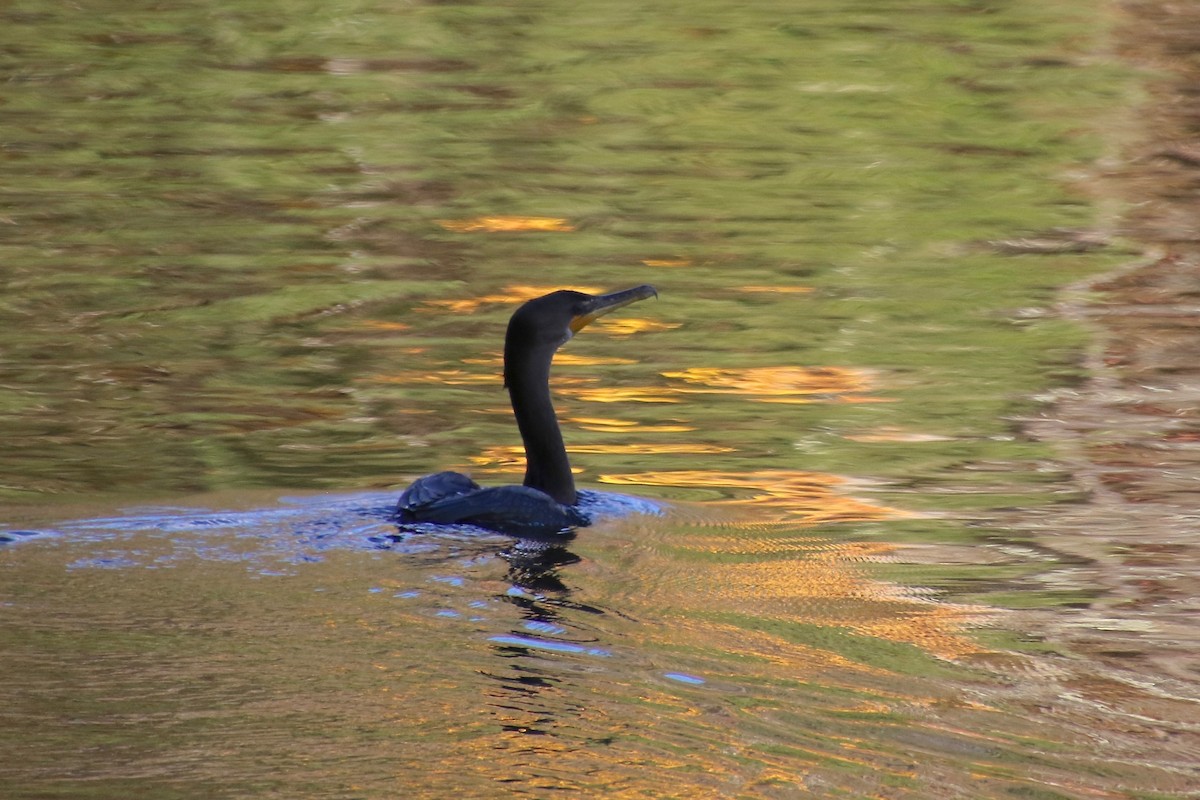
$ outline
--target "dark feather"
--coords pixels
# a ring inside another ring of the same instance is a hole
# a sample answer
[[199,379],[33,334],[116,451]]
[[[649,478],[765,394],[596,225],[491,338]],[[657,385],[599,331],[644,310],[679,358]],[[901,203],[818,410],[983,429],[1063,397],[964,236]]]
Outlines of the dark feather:
[[416,518],[405,519],[413,514],[419,514],[422,509],[439,501],[479,491],[481,487],[465,474],[449,471],[444,471],[420,478],[407,488],[398,499],[397,512],[402,521],[412,521]]
[[[559,533],[570,528],[589,525],[589,520],[576,509],[558,503],[544,492],[524,486],[514,485],[481,489],[464,476],[454,473],[440,473],[430,478],[442,476],[455,476],[475,486],[475,490],[448,494],[417,506],[402,506],[398,510],[401,522],[428,522],[440,524],[469,524],[517,536],[545,536]],[[464,486],[463,482],[446,480],[444,486]]]

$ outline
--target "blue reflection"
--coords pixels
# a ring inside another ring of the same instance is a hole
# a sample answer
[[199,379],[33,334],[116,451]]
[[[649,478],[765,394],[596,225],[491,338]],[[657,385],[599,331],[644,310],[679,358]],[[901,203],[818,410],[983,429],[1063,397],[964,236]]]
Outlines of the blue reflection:
[[68,564],[68,569],[83,569],[87,568],[98,569],[121,569],[139,566],[139,562],[133,560],[125,557],[109,557],[107,558],[91,558],[79,559]]
[[609,651],[597,648],[592,648],[570,643],[513,634],[490,636],[488,641],[520,647],[564,653],[583,654],[602,657],[608,657],[612,655]]
[[674,672],[668,672],[663,674],[664,677],[674,681],[691,685],[702,685],[706,684],[706,680],[700,677],[684,673]]
[[[119,515],[66,522],[52,528],[0,530],[0,546],[47,537],[59,537],[81,542],[113,544],[111,551],[81,559],[71,564],[72,569],[169,567],[197,557],[206,560],[246,563],[255,573],[266,576],[293,574],[278,567],[280,563],[295,565],[322,561],[326,552],[333,550],[383,551],[417,555],[439,552],[463,542],[508,541],[512,538],[468,526],[434,526],[428,531],[398,533],[393,517],[396,496],[393,491],[281,498],[276,506],[242,511],[220,511],[159,505],[138,508]],[[592,517],[663,513],[657,504],[629,496],[598,492],[581,492],[581,503]],[[150,555],[123,543],[145,535],[170,541],[171,551]],[[467,567],[491,559],[496,553],[468,555],[462,563]],[[457,587],[464,586],[462,577],[443,575],[431,579]]]

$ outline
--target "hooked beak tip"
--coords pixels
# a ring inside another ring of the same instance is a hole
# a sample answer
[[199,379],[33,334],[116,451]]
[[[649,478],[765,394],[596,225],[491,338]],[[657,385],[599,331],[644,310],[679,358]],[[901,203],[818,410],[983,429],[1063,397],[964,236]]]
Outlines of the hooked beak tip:
[[652,286],[647,284],[636,287],[595,297],[589,304],[588,310],[573,319],[570,324],[570,329],[574,334],[599,317],[617,309],[652,296],[657,299],[658,295],[657,290]]

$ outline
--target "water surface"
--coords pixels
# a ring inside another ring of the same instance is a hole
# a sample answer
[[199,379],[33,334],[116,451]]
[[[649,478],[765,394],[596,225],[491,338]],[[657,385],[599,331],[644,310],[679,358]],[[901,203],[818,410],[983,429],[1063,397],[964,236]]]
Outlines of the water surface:
[[[0,334],[0,483],[7,529],[37,532],[0,550],[3,781],[12,797],[339,797],[548,795],[658,797],[1138,797],[1185,792],[1196,761],[1162,709],[1168,690],[1102,681],[1017,625],[1005,609],[1086,604],[1100,589],[1054,578],[1063,556],[991,523],[1004,508],[1048,508],[1077,499],[1078,488],[1015,422],[1045,389],[1081,379],[1083,331],[1046,312],[1059,287],[1129,257],[1109,242],[1107,213],[1080,187],[1130,86],[1104,54],[1107,22],[1092,3],[789,3],[382,5],[357,0],[54,4],[27,0],[0,10],[4,81]],[[412,476],[454,467],[490,482],[518,480],[521,453],[499,378],[502,328],[517,301],[557,287],[606,290],[651,282],[662,296],[592,325],[557,360],[555,394],[581,486],[630,496],[574,541],[554,549],[468,531],[400,536],[386,518],[389,502]]]

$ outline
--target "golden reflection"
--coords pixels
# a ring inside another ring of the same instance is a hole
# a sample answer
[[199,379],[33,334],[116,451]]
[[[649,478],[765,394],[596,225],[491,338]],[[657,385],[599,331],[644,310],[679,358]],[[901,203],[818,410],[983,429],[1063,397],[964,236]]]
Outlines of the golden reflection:
[[[920,602],[920,606],[891,617],[883,616],[870,619],[847,622],[845,626],[860,633],[886,640],[911,644],[939,657],[952,660],[987,651],[982,646],[959,633],[974,622],[980,621],[989,613],[987,609],[953,605],[945,605],[906,596],[909,603]],[[890,586],[888,584],[875,584],[870,585]]]
[[[471,456],[468,460],[474,465],[496,473],[524,474],[526,466],[525,454],[522,446],[509,446],[497,445],[488,447],[475,456]],[[572,465],[572,473],[579,474],[583,471]]]
[[810,673],[831,667],[846,670],[886,675],[886,671],[868,666],[830,651],[790,641],[774,633],[750,629],[709,619],[691,620],[679,617],[672,625],[655,632],[677,644],[697,639],[708,642],[709,646],[766,662],[790,672],[796,671]]
[[[747,472],[686,470],[682,471],[648,472],[618,475],[600,475],[599,481],[606,484],[717,488],[734,490],[730,498],[716,503],[768,509],[778,512],[777,521],[798,522],[805,524],[819,524],[831,522],[859,522],[908,517],[909,513],[896,509],[871,504],[836,492],[833,488],[846,483],[845,479],[829,474],[783,470],[763,470]],[[762,519],[760,514],[754,519],[761,524]]]
[[[483,384],[500,384],[503,380],[501,369],[480,373],[456,369],[448,369],[423,372],[405,372],[389,374],[376,374],[369,379],[375,382],[406,385],[425,384],[460,385]],[[565,387],[570,391],[586,391],[582,387],[595,382],[597,378],[586,376],[561,376],[554,379],[556,384]],[[511,415],[511,409],[504,412]]]
[[[663,567],[673,579],[644,587],[651,595],[645,601],[682,611],[667,638],[688,639],[687,625],[695,626],[710,647],[717,646],[774,664],[782,678],[799,670],[807,675],[824,668],[855,668],[862,672],[886,673],[886,663],[871,667],[840,653],[840,644],[857,635],[914,646],[928,654],[951,660],[987,651],[963,632],[993,612],[984,608],[935,602],[912,588],[872,578],[863,572],[862,563],[885,561],[897,546],[880,542],[847,542],[830,539],[774,536],[773,547],[757,548],[753,535],[731,531],[723,536],[699,537],[689,534]],[[796,624],[796,636],[807,637],[804,631],[813,627],[844,631],[845,634],[817,635],[806,644],[784,638],[788,627],[769,632],[750,630],[722,619],[728,615],[757,620],[768,618]],[[704,554],[701,559],[680,559],[680,553]],[[713,563],[719,563],[720,580],[712,580]],[[725,637],[726,644],[719,644],[713,637]]]
[[793,294],[811,293],[815,291],[813,287],[795,286],[753,285],[745,285],[737,288],[738,291],[749,293]]
[[449,231],[460,232],[571,232],[576,228],[564,218],[512,216],[482,216],[474,218],[459,220],[436,220],[437,224]]
[[[843,630],[846,635],[860,635],[911,645],[940,658],[955,659],[984,651],[962,631],[986,615],[981,608],[933,602],[923,591],[875,579],[863,573],[862,564],[892,561],[900,546],[881,541],[843,541],[807,532],[816,524],[877,521],[911,516],[904,511],[870,503],[841,493],[851,482],[835,475],[778,469],[743,472],[680,470],[599,476],[601,484],[625,486],[644,485],[717,490],[722,499],[702,503],[703,516],[693,516],[685,504],[672,512],[679,521],[709,528],[680,537],[663,569],[676,571],[671,580],[644,587],[655,605],[682,609],[711,637],[714,624],[725,625],[712,614],[735,614],[757,619],[766,616],[800,625]],[[748,653],[778,664],[783,674],[800,667],[805,673],[820,667],[847,667],[849,659],[836,653],[835,638],[829,648],[800,645],[766,633],[742,630],[735,624],[728,628],[730,651]],[[710,579],[713,563],[720,563],[720,581]],[[679,559],[679,553],[694,553],[696,557]],[[731,517],[722,516],[721,511],[734,511]]]
[[507,299],[501,296],[482,296],[484,297],[461,299],[438,299],[426,300],[418,310],[426,311],[433,310],[445,310],[454,313],[470,313],[482,306],[489,303],[507,302]]
[[852,441],[867,443],[919,443],[953,441],[954,437],[905,431],[898,428],[882,427],[870,431],[858,434],[845,434],[842,438]]
[[[820,402],[864,403],[893,402],[890,398],[873,397],[866,394],[871,388],[868,372],[838,367],[754,367],[742,369],[694,367],[688,369],[660,373],[666,378],[682,381],[683,385],[663,387],[599,387],[564,393],[588,402],[622,402],[677,403],[682,402],[678,395],[691,393],[745,395],[759,402],[772,403],[806,404]],[[638,330],[648,329],[646,320],[631,320],[632,328]],[[649,323],[658,326],[675,327],[665,323]]]
[[[699,454],[708,455],[728,452],[732,449],[713,445],[689,444],[646,443],[646,444],[583,445],[567,446],[568,452],[574,454],[632,454],[647,455],[670,454]],[[493,446],[485,448],[479,455],[469,458],[472,464],[502,472],[523,472],[525,468],[525,454],[522,446]],[[573,466],[572,470],[577,474],[583,471]]]
[[734,448],[715,445],[699,444],[684,444],[649,443],[641,444],[587,445],[568,446],[568,452],[582,453],[641,454],[645,455],[660,454],[715,454],[733,452]]
[[611,335],[623,336],[647,332],[656,332],[674,329],[680,327],[680,323],[670,323],[644,319],[623,317],[619,318],[609,317],[604,317],[592,324],[597,328]]
[[751,395],[764,402],[813,402],[812,396],[853,395],[868,392],[871,388],[867,373],[860,370],[838,367],[755,367],[740,369],[705,367],[694,367],[683,370],[662,373],[664,377],[683,381],[689,385],[676,391]]
[[624,365],[635,364],[637,360],[611,356],[603,357],[579,355],[565,352],[558,352],[555,357],[555,365],[580,366],[613,365]]
[[411,329],[411,326],[405,323],[382,320],[372,320],[368,319],[361,322],[363,327],[384,331],[407,331]]
[[692,266],[693,262],[692,259],[680,258],[678,259],[643,259],[641,263],[647,266],[659,268],[675,268]]
[[602,432],[637,433],[656,432],[687,432],[696,430],[693,426],[678,424],[646,425],[631,421],[596,417],[568,417],[567,421],[572,422],[586,430]]

